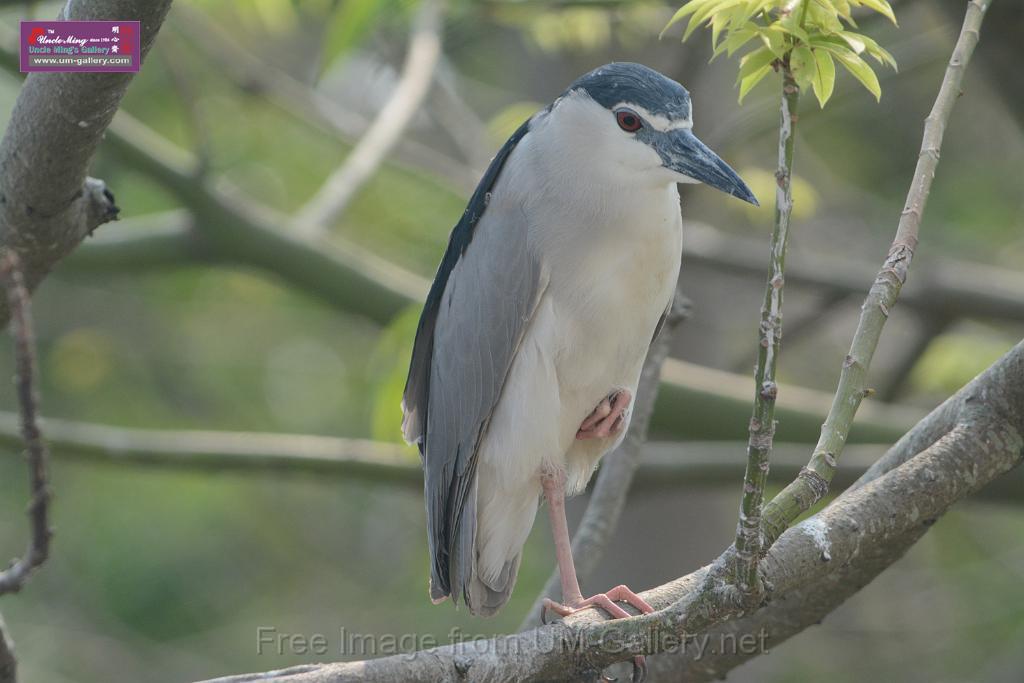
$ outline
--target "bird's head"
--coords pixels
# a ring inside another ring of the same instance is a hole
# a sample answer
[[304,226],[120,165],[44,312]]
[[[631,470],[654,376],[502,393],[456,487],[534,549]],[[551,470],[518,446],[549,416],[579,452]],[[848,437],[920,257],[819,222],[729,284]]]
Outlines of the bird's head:
[[612,63],[598,68],[577,79],[553,105],[549,116],[558,120],[561,129],[572,131],[575,145],[588,147],[591,162],[600,164],[626,176],[638,177],[659,183],[704,183],[755,205],[759,204],[752,192],[735,171],[694,135],[690,97],[685,87],[652,69],[635,63]]

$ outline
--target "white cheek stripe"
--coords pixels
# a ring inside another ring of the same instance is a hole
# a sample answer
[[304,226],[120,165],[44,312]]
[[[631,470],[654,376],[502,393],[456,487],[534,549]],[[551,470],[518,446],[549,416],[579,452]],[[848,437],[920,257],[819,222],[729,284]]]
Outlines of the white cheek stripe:
[[692,129],[693,125],[692,118],[682,119],[671,120],[664,116],[659,114],[653,114],[641,106],[627,102],[620,102],[611,109],[615,110],[621,107],[630,108],[640,115],[658,131],[663,132],[680,129]]

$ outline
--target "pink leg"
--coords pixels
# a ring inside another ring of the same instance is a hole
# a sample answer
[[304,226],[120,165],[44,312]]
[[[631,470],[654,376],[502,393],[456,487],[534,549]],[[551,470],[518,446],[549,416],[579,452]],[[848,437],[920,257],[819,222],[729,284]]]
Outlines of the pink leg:
[[[565,473],[553,474],[544,473],[541,477],[543,491],[548,503],[548,512],[555,544],[556,555],[562,588],[562,604],[546,598],[543,602],[544,610],[550,609],[561,616],[567,616],[577,611],[591,607],[598,607],[604,610],[614,619],[632,617],[615,601],[624,601],[643,613],[651,613],[655,609],[625,585],[620,585],[606,592],[583,599],[574,565],[571,544],[565,512]],[[636,656],[634,660],[634,682],[640,682],[646,675],[646,662],[644,656]]]
[[577,439],[598,438],[604,438],[616,435],[620,432],[625,422],[626,412],[631,405],[632,395],[628,390],[620,389],[614,391],[601,401],[590,414],[581,424],[576,436]]

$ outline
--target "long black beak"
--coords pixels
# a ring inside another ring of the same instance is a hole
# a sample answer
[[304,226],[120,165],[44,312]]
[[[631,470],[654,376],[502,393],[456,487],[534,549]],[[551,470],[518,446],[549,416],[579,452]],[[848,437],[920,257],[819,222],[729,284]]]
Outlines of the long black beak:
[[686,176],[694,182],[701,182],[757,206],[759,203],[749,188],[733,169],[703,143],[688,129],[676,129],[665,134],[666,143],[660,151],[666,167]]

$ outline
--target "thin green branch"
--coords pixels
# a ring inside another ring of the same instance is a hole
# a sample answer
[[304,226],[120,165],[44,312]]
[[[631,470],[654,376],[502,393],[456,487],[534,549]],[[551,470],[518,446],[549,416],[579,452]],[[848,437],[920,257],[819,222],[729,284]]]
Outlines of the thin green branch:
[[781,346],[783,297],[785,278],[785,261],[793,203],[791,183],[796,124],[800,90],[787,61],[781,65],[782,77],[776,199],[774,227],[771,242],[769,273],[761,312],[754,406],[749,425],[748,460],[745,475],[735,545],[735,579],[742,594],[750,594],[756,590],[759,559],[762,547],[761,529],[763,496],[768,474],[775,429],[775,406],[778,392],[776,369]]
[[802,513],[827,493],[855,415],[863,398],[871,393],[866,383],[868,369],[884,326],[905,282],[917,243],[921,220],[936,169],[943,137],[953,106],[960,95],[964,72],[979,39],[979,29],[991,0],[972,0],[968,4],[965,20],[932,110],[926,120],[920,154],[893,244],[866,298],[848,355],[844,360],[836,393],[817,445],[808,465],[794,481],[764,507],[764,540],[768,546]]

